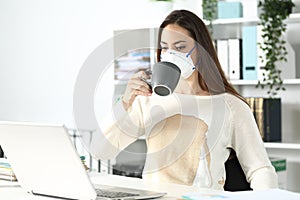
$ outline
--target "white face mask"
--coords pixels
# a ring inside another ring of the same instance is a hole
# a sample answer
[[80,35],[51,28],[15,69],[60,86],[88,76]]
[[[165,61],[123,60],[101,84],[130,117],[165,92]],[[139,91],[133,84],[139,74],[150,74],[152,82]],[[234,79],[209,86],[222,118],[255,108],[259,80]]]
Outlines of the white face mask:
[[181,71],[181,76],[185,79],[186,79],[191,76],[195,69],[195,66],[192,59],[191,58],[191,54],[195,47],[188,53],[183,53],[173,50],[169,49],[165,52],[161,54],[161,61],[171,62],[179,67]]

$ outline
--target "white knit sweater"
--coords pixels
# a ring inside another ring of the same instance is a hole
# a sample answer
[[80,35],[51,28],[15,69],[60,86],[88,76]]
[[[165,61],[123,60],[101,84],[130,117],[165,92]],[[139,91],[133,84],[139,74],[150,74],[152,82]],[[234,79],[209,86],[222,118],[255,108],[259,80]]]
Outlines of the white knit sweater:
[[228,93],[210,96],[199,96],[175,93],[167,97],[161,97],[153,94],[151,97],[138,96],[135,100],[131,108],[126,112],[123,107],[121,101],[117,103],[114,109],[113,116],[107,121],[101,123],[101,131],[107,140],[102,138],[99,144],[99,139],[92,141],[92,147],[97,157],[104,159],[115,157],[122,150],[141,136],[145,136],[147,145],[147,156],[143,174],[143,178],[148,180],[170,182],[222,190],[225,180],[225,168],[224,164],[230,153],[230,148],[235,150],[238,158],[245,174],[253,189],[264,189],[277,187],[277,175],[269,160],[253,115],[248,105],[238,98]]

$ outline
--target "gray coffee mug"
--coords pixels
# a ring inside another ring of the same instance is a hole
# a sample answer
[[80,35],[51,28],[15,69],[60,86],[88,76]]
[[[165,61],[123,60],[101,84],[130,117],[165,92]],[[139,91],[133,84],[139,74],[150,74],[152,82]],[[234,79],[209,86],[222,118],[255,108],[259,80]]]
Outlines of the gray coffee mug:
[[161,62],[158,62],[153,66],[151,82],[152,89],[155,94],[162,96],[167,96],[173,93],[179,81],[180,76],[181,72],[180,68],[176,65],[170,62],[166,62],[165,61]]

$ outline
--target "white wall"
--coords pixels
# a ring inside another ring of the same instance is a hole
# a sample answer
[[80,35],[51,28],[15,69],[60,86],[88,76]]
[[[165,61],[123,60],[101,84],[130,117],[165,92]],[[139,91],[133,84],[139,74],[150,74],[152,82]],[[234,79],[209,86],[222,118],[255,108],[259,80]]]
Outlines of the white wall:
[[[111,40],[114,30],[133,28],[157,27],[167,12],[161,11],[162,6],[155,6],[151,0],[112,0],[108,1],[92,0],[0,0],[0,102],[0,120],[13,120],[55,123],[63,123],[71,128],[75,127],[73,120],[73,92],[76,78],[84,62],[93,51],[106,41]],[[98,90],[105,95],[96,95],[95,103],[99,103],[95,111],[105,115],[109,110],[113,88],[113,72],[110,68],[99,84]],[[195,0],[177,0],[177,8],[190,8],[195,11]],[[197,5],[201,12],[201,4]]]
[[[63,123],[70,127],[74,127],[72,113],[73,93],[75,81],[80,68],[91,52],[105,41],[112,37],[113,29],[121,25],[132,24],[142,25],[147,14],[145,10],[150,1],[146,0],[110,0],[105,2],[98,0],[0,0],[0,90],[0,120],[14,120],[59,123]],[[105,76],[105,95],[112,95],[113,86],[112,73]],[[109,101],[103,96],[97,100],[101,106],[103,113],[108,112]]]

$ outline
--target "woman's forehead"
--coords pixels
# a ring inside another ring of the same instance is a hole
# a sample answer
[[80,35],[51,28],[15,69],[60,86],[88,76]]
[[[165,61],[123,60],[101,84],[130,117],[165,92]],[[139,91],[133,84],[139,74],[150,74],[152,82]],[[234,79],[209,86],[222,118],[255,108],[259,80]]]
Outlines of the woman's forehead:
[[171,44],[178,41],[193,42],[193,39],[189,36],[189,32],[185,29],[177,25],[173,24],[169,25],[168,25],[162,30],[161,41],[161,42]]

